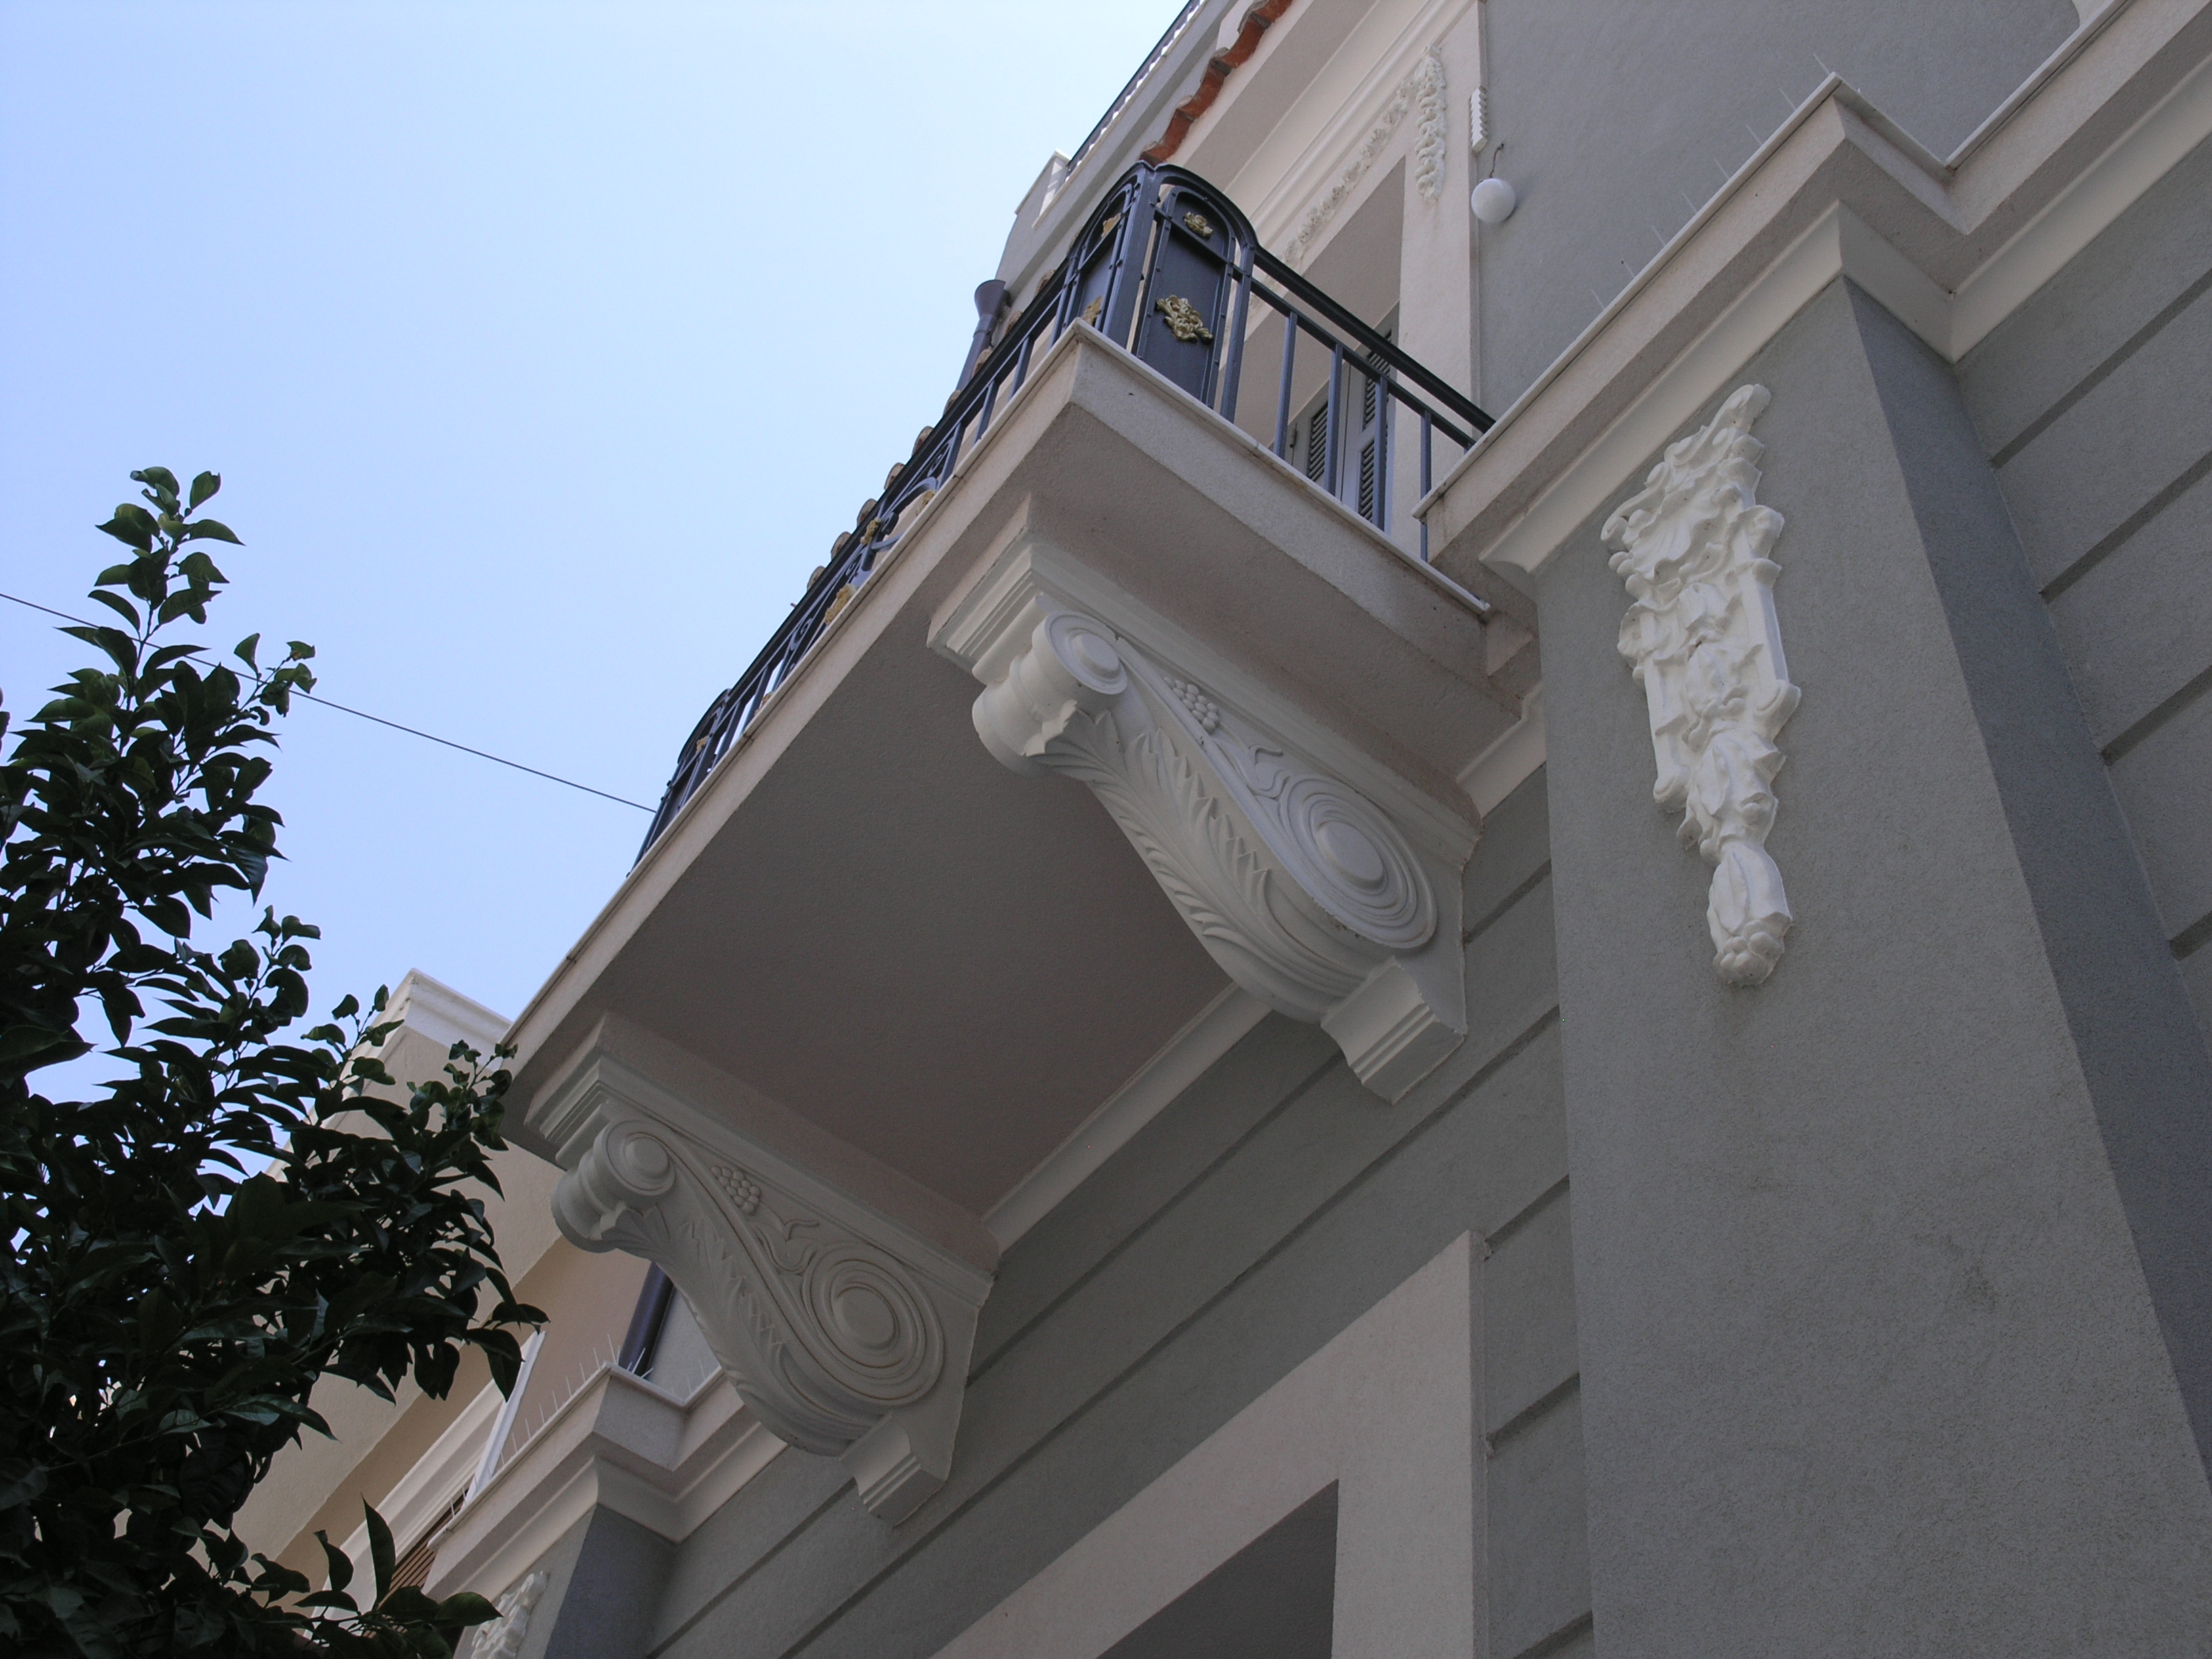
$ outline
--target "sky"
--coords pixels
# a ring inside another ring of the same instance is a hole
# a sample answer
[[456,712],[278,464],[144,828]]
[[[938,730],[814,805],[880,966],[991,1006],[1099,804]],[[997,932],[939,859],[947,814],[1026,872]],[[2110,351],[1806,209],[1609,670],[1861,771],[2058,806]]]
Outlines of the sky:
[[[1179,8],[1174,0],[1076,8],[999,1],[868,0],[837,5],[264,0],[264,3],[0,1],[0,590],[82,615],[90,580],[121,549],[95,531],[143,465],[222,474],[217,515],[246,544],[216,551],[231,581],[203,637],[225,648],[249,633],[312,641],[324,696],[649,805],[699,713],[748,663],[842,530],[948,395],[1017,204],[1051,153],[1079,143]],[[611,895],[635,855],[647,815],[306,703],[287,722],[268,799],[287,820],[265,902],[317,924],[316,1011],[419,968],[509,1017],[517,1014]],[[86,652],[48,618],[0,601],[0,693],[20,720]],[[234,906],[198,939],[219,945],[252,919]]]

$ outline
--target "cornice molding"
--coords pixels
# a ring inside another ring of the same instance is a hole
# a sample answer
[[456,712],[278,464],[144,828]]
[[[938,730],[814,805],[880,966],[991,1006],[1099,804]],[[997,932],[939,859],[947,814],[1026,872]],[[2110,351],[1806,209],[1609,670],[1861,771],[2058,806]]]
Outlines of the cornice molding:
[[1782,514],[1755,501],[1762,446],[1748,429],[1771,400],[1765,387],[1749,384],[1731,393],[1707,426],[1668,447],[1639,492],[1617,507],[1601,533],[1633,601],[1620,626],[1619,648],[1644,691],[1657,775],[1653,798],[1662,809],[1685,812],[1679,838],[1714,866],[1707,913],[1717,974],[1735,986],[1760,984],[1778,963],[1792,919],[1779,870],[1764,846],[1777,809],[1772,781],[1784,759],[1775,741],[1801,699],[1788,675],[1772,591],[1778,568],[1767,556],[1784,526]]
[[744,1406],[727,1376],[717,1374],[680,1401],[654,1384],[609,1364],[602,1365],[493,1476],[454,1520],[441,1543],[426,1589],[438,1596],[470,1588],[500,1601],[558,1540],[595,1507],[605,1507],[672,1542],[681,1542],[784,1448]]
[[1444,108],[1445,74],[1440,46],[1431,46],[1418,58],[1413,68],[1393,90],[1365,138],[1322,194],[1304,213],[1287,257],[1303,263],[1345,202],[1389,143],[1407,115],[1419,106],[1420,137],[1415,149],[1415,175],[1422,198],[1433,200],[1440,187],[1446,127]]
[[1018,774],[1060,776],[1085,784],[1100,800],[1202,945],[1235,982],[1270,1007],[1328,1030],[1364,1084],[1390,1099],[1400,1097],[1455,1048],[1466,1031],[1463,965],[1456,948],[1458,876],[1472,840],[1450,860],[1417,845],[1435,834],[1434,818],[1395,814],[1321,758],[1315,725],[1280,699],[1247,702],[1138,605],[1033,534],[1024,534],[936,629],[932,643],[985,684],[973,708],[976,729],[988,751]]
[[[1325,66],[1296,92],[1272,131],[1251,155],[1232,161],[1224,182],[1245,208],[1263,242],[1288,254],[1307,210],[1326,191],[1430,51],[1447,44],[1479,0],[1388,0],[1368,9]],[[1285,49],[1281,41],[1307,25],[1304,15],[1293,13],[1255,54],[1255,76],[1269,53]],[[1210,137],[1210,125],[1201,125],[1191,136],[1189,153],[1199,155]],[[1212,119],[1233,106],[1233,97],[1217,104]]]
[[1564,351],[1416,508],[1429,522],[1437,559],[1449,571],[1474,561],[1533,575],[1652,453],[1721,391],[1802,307],[1838,276],[1850,276],[1948,361],[1959,359],[2212,131],[2212,63],[2205,59],[2203,0],[2138,0],[2108,9],[1947,161],[1932,156],[1854,89],[1831,75]]
[[534,1116],[563,1128],[558,1161],[567,1171],[553,1196],[556,1220],[569,1241],[587,1250],[622,1249],[660,1265],[690,1303],[713,1350],[757,1419],[786,1443],[845,1462],[868,1509],[892,1522],[908,1516],[948,1477],[975,1322],[991,1278],[720,1119],[712,1117],[603,1050],[589,1054]]

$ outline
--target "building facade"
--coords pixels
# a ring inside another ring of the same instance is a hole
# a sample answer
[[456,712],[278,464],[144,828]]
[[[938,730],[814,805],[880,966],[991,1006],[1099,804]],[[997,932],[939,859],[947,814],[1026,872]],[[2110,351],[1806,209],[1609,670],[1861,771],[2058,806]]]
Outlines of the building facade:
[[467,1650],[483,1656],[1048,1656],[2212,1654],[2212,8],[2197,0],[1634,4],[1584,0],[1199,0],[1073,158],[1054,157],[1019,207],[955,398],[837,544],[790,623],[694,733],[638,865],[516,1024],[519,1110],[563,1242],[528,1273],[609,1273],[544,1351],[676,1311],[661,1385],[606,1361],[499,1450],[490,1406],[447,1408],[428,1585],[482,1590],[511,1611]]

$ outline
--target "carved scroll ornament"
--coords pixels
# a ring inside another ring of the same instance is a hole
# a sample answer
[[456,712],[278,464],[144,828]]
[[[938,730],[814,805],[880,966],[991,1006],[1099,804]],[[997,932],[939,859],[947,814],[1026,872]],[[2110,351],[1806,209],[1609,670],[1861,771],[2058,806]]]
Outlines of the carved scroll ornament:
[[1707,912],[1717,973],[1732,985],[1758,985],[1774,970],[1793,920],[1778,868],[1764,845],[1778,807],[1771,784],[1784,760],[1776,741],[1802,695],[1788,678],[1772,589],[1779,568],[1768,556],[1784,523],[1782,514],[1755,501],[1763,447],[1748,429],[1771,398],[1765,387],[1746,385],[1729,396],[1709,425],[1670,447],[1638,492],[1613,512],[1601,532],[1633,601],[1622,623],[1618,647],[1645,693],[1656,768],[1654,798],[1663,809],[1685,812],[1679,837],[1714,866]]
[[1439,933],[1437,891],[1420,857],[1388,816],[1366,798],[1097,618],[1039,595],[1010,620],[1007,643],[968,657],[1012,661],[974,704],[975,727],[994,757],[1019,773],[1055,775],[1086,784],[1104,805],[1203,946],[1236,981],[1280,1012],[1328,1029],[1368,1086],[1395,1099],[1454,1048],[1465,1030],[1455,951],[1449,989],[1437,989],[1437,962],[1407,968]]
[[798,1191],[767,1157],[705,1143],[638,1101],[603,1087],[553,1201],[556,1222],[569,1241],[588,1250],[621,1249],[659,1264],[689,1301],[714,1352],[748,1406],[776,1437],[805,1451],[845,1459],[869,1508],[893,1521],[903,1517],[946,1478],[975,1315],[989,1286],[987,1277],[942,1271],[914,1257],[910,1242],[852,1202],[828,1203]]

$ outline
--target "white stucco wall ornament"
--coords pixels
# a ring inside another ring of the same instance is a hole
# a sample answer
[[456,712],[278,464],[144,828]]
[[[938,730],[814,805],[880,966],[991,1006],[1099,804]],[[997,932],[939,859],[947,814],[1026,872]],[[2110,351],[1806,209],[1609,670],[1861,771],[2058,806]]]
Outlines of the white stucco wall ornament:
[[1447,122],[1445,72],[1440,51],[1433,46],[1425,53],[1411,74],[1395,88],[1364,140],[1325,192],[1310,207],[1301,222],[1289,255],[1293,262],[1301,262],[1394,136],[1409,110],[1419,104],[1421,135],[1414,164],[1416,183],[1425,198],[1434,199],[1442,189]]
[[1748,430],[1771,399],[1765,387],[1749,384],[1731,393],[1708,426],[1669,447],[1639,491],[1611,514],[1601,535],[1634,602],[1622,621],[1618,647],[1645,693],[1656,769],[1654,798],[1663,809],[1685,812],[1679,837],[1714,866],[1707,912],[1717,973],[1732,985],[1758,985],[1774,970],[1793,920],[1778,868],[1764,845],[1778,807],[1771,784],[1784,759],[1775,742],[1802,696],[1788,677],[1772,588],[1780,568],[1768,556],[1785,520],[1755,498],[1764,447]]
[[712,1349],[748,1406],[774,1435],[805,1452],[840,1458],[853,1474],[863,1504],[886,1520],[902,1520],[947,1478],[976,1316],[991,1285],[988,1275],[918,1241],[910,1231],[800,1170],[726,1124],[712,1121],[609,1055],[595,1056],[563,1085],[542,1119],[554,1128],[566,1173],[554,1192],[554,1218],[568,1241],[591,1251],[621,1249],[660,1265],[690,1304]]
[[543,1571],[532,1573],[498,1600],[499,1619],[480,1628],[469,1650],[471,1659],[518,1659],[530,1628],[532,1612],[549,1583],[549,1576]]
[[1423,199],[1435,201],[1442,193],[1448,131],[1448,107],[1445,71],[1439,49],[1431,46],[1415,70],[1413,81],[1419,112],[1419,137],[1415,152],[1415,182]]

